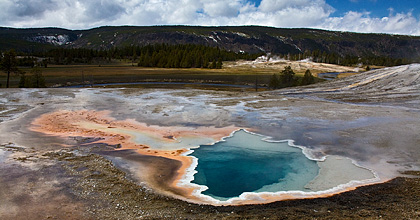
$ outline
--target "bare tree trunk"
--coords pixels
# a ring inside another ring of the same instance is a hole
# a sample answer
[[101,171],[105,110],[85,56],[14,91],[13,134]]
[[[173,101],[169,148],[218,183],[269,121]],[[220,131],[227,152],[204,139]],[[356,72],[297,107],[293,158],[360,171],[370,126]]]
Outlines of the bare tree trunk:
[[255,91],[258,92],[258,77],[256,77],[255,84]]
[[6,88],[9,88],[9,83],[10,75],[10,71],[7,71],[7,79]]

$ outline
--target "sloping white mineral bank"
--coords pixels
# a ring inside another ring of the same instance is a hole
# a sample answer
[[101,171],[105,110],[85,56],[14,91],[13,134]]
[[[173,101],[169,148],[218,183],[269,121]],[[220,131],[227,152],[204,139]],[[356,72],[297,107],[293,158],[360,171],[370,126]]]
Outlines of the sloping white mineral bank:
[[319,161],[318,165],[320,169],[318,176],[304,187],[308,188],[313,191],[323,191],[331,189],[340,185],[358,181],[361,182],[368,180],[372,180],[376,179],[375,174],[370,170],[357,165],[351,159],[338,156],[327,156],[324,161]]
[[[205,186],[193,183],[195,171],[198,161],[195,157],[192,165],[185,174],[183,181],[179,181],[179,186],[191,187],[195,188],[193,195],[196,199],[193,202],[210,204],[215,205],[231,205],[252,204],[267,203],[276,201],[292,199],[313,198],[324,197],[354,189],[359,186],[381,182],[380,178],[372,170],[359,166],[356,162],[349,158],[331,155],[321,158],[316,158],[311,154],[311,150],[302,146],[294,145],[292,140],[274,141],[269,137],[262,136],[251,132],[246,132],[260,137],[262,141],[275,142],[287,142],[291,148],[300,148],[305,156],[311,160],[317,161],[319,168],[319,173],[315,178],[305,185],[305,190],[278,191],[274,192],[269,190],[272,186],[263,187],[262,189],[252,192],[245,192],[238,196],[227,200],[221,199],[216,197],[203,194],[202,192],[209,188]],[[233,137],[234,132],[228,137]],[[264,188],[268,189],[269,191],[264,191]],[[220,140],[225,142],[225,139]]]

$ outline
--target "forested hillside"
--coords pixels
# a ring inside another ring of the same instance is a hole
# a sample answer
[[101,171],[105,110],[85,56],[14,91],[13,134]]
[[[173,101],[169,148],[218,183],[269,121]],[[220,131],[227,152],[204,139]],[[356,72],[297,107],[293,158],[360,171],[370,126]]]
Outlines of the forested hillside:
[[380,65],[389,66],[415,62],[420,62],[420,37],[382,34],[366,34],[308,29],[289,29],[254,26],[222,27],[167,26],[139,27],[121,26],[123,27],[101,27],[88,30],[68,30],[55,28],[22,29],[0,28],[0,50],[5,51],[13,48],[22,55],[30,55],[41,52],[46,53],[53,49],[70,49],[81,48],[106,53],[108,57],[117,50],[122,50],[128,47],[143,47],[149,45],[197,45],[216,48],[238,54],[246,53],[253,54],[269,54],[282,56],[291,59],[299,59],[311,57],[317,62],[322,62],[349,65],[361,62],[370,65]]
[[[138,46],[128,46],[121,48],[115,48],[107,50],[99,50],[79,48],[73,49],[67,49],[63,48],[50,50],[46,52],[32,53],[38,57],[43,57],[48,58],[45,63],[56,64],[88,64],[101,61],[110,61],[113,59],[129,59],[138,66],[149,67],[174,68],[222,68],[222,61],[231,61],[240,59],[251,60],[255,59],[262,54],[237,53],[218,48],[200,45],[195,45],[191,44],[183,45],[154,44],[156,45]],[[20,60],[24,64],[33,62],[28,56]]]

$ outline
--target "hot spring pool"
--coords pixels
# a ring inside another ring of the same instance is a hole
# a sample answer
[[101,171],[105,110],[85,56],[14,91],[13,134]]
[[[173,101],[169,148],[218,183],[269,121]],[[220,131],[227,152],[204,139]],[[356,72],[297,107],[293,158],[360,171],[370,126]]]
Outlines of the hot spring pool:
[[222,201],[239,196],[245,192],[268,192],[291,191],[310,191],[304,187],[319,174],[319,168],[317,162],[309,159],[303,154],[300,148],[290,146],[287,141],[279,142],[273,142],[265,141],[264,137],[247,132],[243,130],[239,130],[229,137],[224,140],[213,145],[202,145],[198,148],[190,155],[197,158],[198,162],[192,183],[205,186],[209,188],[201,193]]

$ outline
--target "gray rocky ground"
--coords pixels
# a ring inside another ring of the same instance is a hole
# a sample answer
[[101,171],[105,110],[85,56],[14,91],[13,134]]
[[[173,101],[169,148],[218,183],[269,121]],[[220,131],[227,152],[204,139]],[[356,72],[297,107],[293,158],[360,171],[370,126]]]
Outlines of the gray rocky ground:
[[[217,219],[308,218],[381,218],[393,219],[397,217],[420,218],[420,186],[413,170],[420,170],[419,152],[420,140],[420,65],[412,65],[375,70],[346,78],[312,86],[257,93],[251,92],[201,90],[191,89],[13,89],[0,91],[0,215],[2,219],[158,219],[200,219],[204,218]],[[160,158],[140,157],[129,152],[115,152],[112,146],[92,144],[93,140],[80,137],[65,139],[41,134],[28,130],[30,123],[41,114],[59,110],[81,110],[112,110],[111,115],[117,119],[133,118],[152,125],[173,126],[224,126],[233,125],[248,128],[276,139],[294,139],[296,144],[306,146],[314,156],[337,155],[352,158],[360,164],[376,171],[382,179],[397,178],[386,183],[363,187],[353,191],[322,199],[283,201],[270,204],[234,207],[217,207],[193,204],[162,195],[149,188],[138,171],[144,168],[154,169],[154,180],[164,186],[165,182],[180,164]]]

